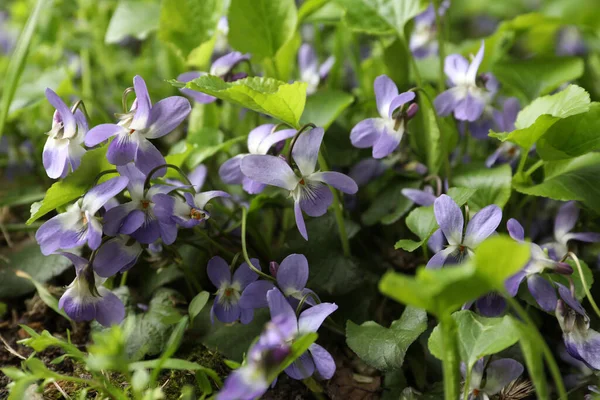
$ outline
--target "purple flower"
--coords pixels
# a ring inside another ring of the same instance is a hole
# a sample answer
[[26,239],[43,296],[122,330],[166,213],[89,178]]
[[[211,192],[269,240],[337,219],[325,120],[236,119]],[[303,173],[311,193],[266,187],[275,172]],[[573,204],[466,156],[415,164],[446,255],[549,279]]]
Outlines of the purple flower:
[[[430,6],[423,12],[414,18],[414,28],[410,38],[409,47],[412,53],[415,58],[425,58],[431,55],[437,54],[438,50],[436,19],[434,5],[430,3]],[[445,0],[440,5],[438,12],[441,18],[449,7],[449,0]]]
[[[217,294],[210,314],[216,316],[218,320],[224,323],[231,323],[239,320],[244,324],[248,324],[253,319],[253,309],[247,306],[240,298],[243,290],[250,284],[258,279],[258,276],[245,262],[241,264],[232,276],[228,264],[220,257],[216,256],[209,260],[207,268],[208,277],[217,289]],[[252,264],[260,270],[260,265],[258,259],[251,259]]]
[[7,155],[7,161],[4,173],[7,179],[12,181],[18,176],[31,174],[32,171],[35,165],[32,155],[34,151],[34,147],[30,140],[23,141],[18,145],[13,141],[11,137],[3,136],[0,140],[0,155]]
[[600,234],[592,232],[571,233],[577,222],[579,215],[579,209],[574,201],[568,201],[560,207],[555,219],[554,228],[554,241],[545,244],[541,247],[548,249],[549,253],[551,257],[557,259],[568,253],[568,241],[575,240],[583,242],[594,243],[600,242]]
[[317,89],[320,82],[326,78],[335,62],[335,57],[333,56],[328,57],[323,64],[319,65],[317,56],[312,46],[305,43],[300,48],[298,54],[298,60],[300,75],[300,81],[307,83],[307,95],[313,94]]
[[94,259],[92,264],[95,273],[101,277],[106,278],[110,277],[119,272],[125,272],[134,266],[143,250],[141,246],[136,240],[125,235],[120,235],[109,239],[100,246]]
[[87,120],[81,110],[71,111],[58,95],[52,90],[47,88],[45,92],[47,98],[50,103],[56,110],[53,116],[52,128],[48,133],[48,138],[44,147],[43,154],[43,164],[48,176],[53,179],[62,178],[66,177],[70,171],[75,171],[79,166],[82,158],[86,151],[82,145],[85,135],[88,130]]
[[135,76],[133,81],[136,98],[128,113],[119,115],[119,122],[115,124],[102,124],[90,129],[85,138],[85,143],[89,148],[105,141],[109,138],[115,136],[108,146],[107,158],[110,163],[119,166],[125,165],[133,161],[138,169],[147,175],[155,168],[165,163],[165,159],[160,152],[148,139],[157,139],[173,131],[187,116],[191,110],[190,102],[183,97],[177,96],[168,97],[152,105],[145,82],[141,76]]
[[18,36],[18,32],[10,28],[9,23],[9,14],[3,11],[0,11],[0,53],[4,54],[8,54],[13,48],[17,40]]
[[371,181],[382,175],[388,168],[382,161],[376,159],[368,158],[360,161],[351,168],[348,174],[349,178],[350,177],[356,182],[358,186],[363,186],[367,184]]
[[437,197],[435,196],[433,188],[430,186],[425,186],[423,190],[414,189],[406,188],[401,190],[402,194],[416,204],[420,206],[429,206],[433,205]]
[[[498,130],[502,132],[511,132],[515,130],[515,123],[520,107],[519,102],[517,98],[512,97],[505,100],[502,111],[495,110],[493,116]],[[502,143],[494,153],[486,159],[486,166],[489,168],[495,165],[506,163],[513,163],[519,156],[521,151],[519,146],[508,141]]]
[[[297,320],[294,311],[284,296],[277,288],[270,290],[267,294],[267,298],[272,319],[281,315],[292,320],[297,322],[295,329],[286,339],[287,342],[292,342],[297,337],[312,332],[316,332],[326,318],[338,308],[336,304],[332,303],[322,303],[314,306],[302,312]],[[332,356],[326,349],[314,342],[308,349],[308,351],[300,356],[295,362],[285,369],[286,374],[292,378],[298,380],[306,379],[314,374],[319,379],[330,379],[335,372],[336,366]]]
[[103,231],[101,222],[94,214],[103,207],[106,202],[119,193],[127,186],[128,181],[127,177],[116,177],[96,186],[86,193],[82,199],[69,206],[66,212],[60,214],[45,222],[36,233],[36,238],[44,255],[49,255],[59,249],[68,249],[81,246],[87,243],[90,248],[94,250],[100,246]]
[[266,155],[272,146],[294,136],[296,131],[292,129],[287,129],[278,131],[274,131],[277,125],[271,124],[263,124],[252,130],[249,134],[247,142],[249,153],[239,154],[228,160],[222,164],[219,170],[219,174],[223,182],[229,184],[242,184],[245,191],[250,194],[256,194],[261,193],[264,189],[265,185],[261,183],[244,176],[241,167],[241,161],[247,154]]
[[464,121],[476,121],[482,114],[486,105],[490,99],[490,95],[486,89],[477,85],[477,71],[483,59],[484,51],[484,44],[482,40],[481,47],[473,60],[470,64],[463,56],[457,54],[453,54],[446,57],[444,71],[448,77],[452,87],[438,95],[434,101],[435,108],[440,116],[446,116],[453,112],[456,119]]
[[[487,400],[492,396],[497,394],[507,385],[521,376],[524,371],[524,367],[518,362],[512,359],[505,358],[497,359],[488,363],[485,362],[484,358],[480,358],[473,366],[468,396],[469,400],[476,400],[478,399]],[[466,375],[466,367],[463,363],[461,366],[461,372],[464,378]]]
[[583,362],[588,366],[596,370],[600,369],[600,333],[594,330],[589,327],[590,321],[584,309],[569,290],[564,285],[557,283],[558,288],[561,299],[557,301],[556,315],[563,334],[563,339],[568,353],[573,357]]
[[468,224],[465,232],[463,236],[464,221],[462,212],[452,198],[443,194],[434,201],[434,214],[442,232],[448,243],[446,248],[436,253],[429,261],[427,265],[428,268],[439,268],[443,266],[447,258],[451,256],[459,261],[473,254],[473,250],[483,241],[492,234],[493,234],[501,221],[502,217],[502,212],[498,206],[492,205],[485,207],[475,214]]
[[[549,258],[542,248],[535,243],[531,243],[531,258],[527,265],[520,271],[505,281],[506,290],[513,298],[517,293],[521,282],[526,278],[529,291],[535,300],[542,309],[547,312],[553,312],[556,307],[557,299],[556,292],[552,284],[542,277],[541,273],[548,271],[568,275],[573,272],[572,268],[567,264],[563,262],[558,262]],[[523,226],[516,219],[511,218],[507,223],[507,229],[511,237],[518,242],[525,242]]]
[[556,54],[560,56],[585,56],[587,52],[587,48],[584,40],[579,30],[576,26],[565,26],[557,31]]
[[292,156],[300,172],[301,176],[296,175],[288,163],[279,157],[267,155],[248,155],[243,158],[241,164],[242,171],[246,177],[258,182],[283,188],[289,191],[295,202],[295,217],[298,228],[303,237],[308,241],[308,235],[302,214],[302,210],[312,217],[317,217],[326,213],[327,209],[333,200],[333,194],[326,184],[330,185],[345,193],[352,194],[358,192],[358,187],[352,179],[341,173],[329,171],[323,172],[315,172],[319,150],[324,134],[323,128],[316,128],[300,134],[292,150]]
[[125,315],[125,309],[123,304],[120,299],[109,290],[101,285],[106,280],[96,276],[90,267],[87,260],[70,253],[59,253],[72,261],[76,269],[76,278],[61,297],[58,304],[60,309],[64,310],[67,315],[75,321],[90,321],[95,319],[104,326],[121,323]]
[[[414,116],[418,108],[417,103],[412,104],[405,110],[404,105],[414,100],[415,96],[414,92],[406,92],[399,94],[397,87],[391,79],[387,75],[382,75],[375,78],[374,87],[377,106],[380,118],[369,118],[358,123],[352,130],[350,134],[350,138],[353,145],[358,148],[364,148],[373,147],[372,154],[374,158],[382,158],[387,156],[393,152],[398,146],[403,136],[406,122]],[[394,112],[400,107],[400,111],[394,116]]]
[[[215,60],[211,66],[209,74],[217,76],[227,82],[229,82],[244,78],[247,76],[245,73],[233,74],[230,72],[240,63],[250,59],[250,55],[237,52],[231,52]],[[196,102],[205,104],[216,101],[215,97],[189,89],[179,89],[184,94],[191,98]],[[203,75],[206,75],[206,72],[196,71],[191,71],[182,74],[177,77],[178,81],[185,83],[189,82]]]
[[118,166],[117,169],[121,175],[128,178],[128,190],[132,201],[112,208],[106,212],[104,217],[105,223],[104,230],[107,235],[114,236],[118,234],[124,234],[129,235],[141,243],[148,244],[152,243],[160,238],[167,244],[173,243],[177,234],[176,224],[158,220],[155,214],[155,196],[160,193],[169,193],[177,187],[165,185],[153,185],[146,192],[144,185],[146,177],[132,162],[123,166]]

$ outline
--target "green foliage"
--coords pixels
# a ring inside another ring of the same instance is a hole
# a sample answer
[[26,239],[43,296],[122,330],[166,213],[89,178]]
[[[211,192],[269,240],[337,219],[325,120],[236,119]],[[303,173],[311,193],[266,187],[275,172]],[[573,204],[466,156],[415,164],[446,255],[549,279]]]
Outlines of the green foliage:
[[188,311],[190,318],[191,323],[193,323],[194,318],[200,313],[207,303],[209,299],[210,295],[207,291],[202,291],[195,296],[189,304]]
[[239,80],[229,83],[209,74],[198,78],[186,84],[185,87],[194,90],[199,91],[250,109],[257,112],[269,115],[296,128],[300,126],[299,121],[305,106],[306,98],[306,83],[297,82],[289,84],[270,78],[252,77]]
[[25,325],[21,325],[21,328],[27,332],[30,336],[30,338],[23,339],[19,341],[19,344],[30,347],[37,352],[45,351],[49,347],[58,347],[64,350],[67,355],[80,360],[84,358],[84,353],[79,350],[75,345],[56,337],[46,330],[39,334],[31,328]]
[[383,371],[397,369],[402,367],[407,349],[425,330],[427,326],[427,316],[425,311],[410,306],[405,309],[400,319],[393,322],[388,329],[371,320],[360,325],[356,325],[351,321],[347,321],[346,332],[346,340],[348,345],[364,362],[373,367]]
[[228,38],[230,43],[233,48],[244,53],[248,52],[258,59],[274,57],[277,52],[294,34],[298,18],[294,0],[271,1],[267,0],[232,0],[229,8],[228,19],[230,28]]
[[322,127],[327,130],[332,123],[338,118],[345,109],[353,103],[354,97],[347,93],[339,91],[319,91],[308,97],[306,103],[300,122],[301,124],[305,124],[311,122],[317,126]]
[[46,287],[37,281],[31,276],[27,273],[19,270],[15,271],[15,275],[20,278],[28,280],[35,288],[40,298],[46,305],[64,318],[69,319],[65,312],[59,308],[58,299],[51,294]]
[[510,165],[506,164],[493,168],[487,168],[482,165],[472,165],[457,169],[453,178],[453,184],[477,190],[469,200],[469,204],[470,210],[477,211],[491,204],[495,204],[502,208],[506,205],[509,200],[511,194],[511,190],[512,171]]
[[124,1],[119,3],[111,18],[110,22],[105,35],[105,43],[110,44],[115,44],[120,42],[130,36],[140,40],[147,38],[149,34],[158,29],[160,14],[160,4],[143,1]]

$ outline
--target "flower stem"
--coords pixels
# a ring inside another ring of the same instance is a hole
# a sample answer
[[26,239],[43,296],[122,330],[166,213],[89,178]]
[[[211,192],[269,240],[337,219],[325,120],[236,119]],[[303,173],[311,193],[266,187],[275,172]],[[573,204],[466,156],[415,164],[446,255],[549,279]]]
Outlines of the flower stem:
[[466,375],[464,384],[464,388],[463,392],[464,392],[463,396],[463,400],[468,400],[470,392],[470,385],[472,374],[472,368],[468,368],[466,372]]
[[521,156],[517,170],[515,174],[516,175],[520,174],[523,170],[525,166],[528,154],[528,153],[523,147]]
[[442,20],[439,11],[441,5],[441,1],[437,1],[434,3],[435,19],[436,27],[438,35],[438,41],[439,71],[440,75],[438,83],[438,89],[440,93],[444,90],[445,83],[444,80],[444,72],[445,50],[444,30],[442,28]]
[[567,400],[567,396],[566,392],[560,371],[552,354],[552,353],[543,337],[527,313],[518,302],[504,291],[503,295],[505,299],[523,321],[530,326],[531,330],[535,335],[538,342],[542,349],[543,355],[545,359],[553,380],[554,380],[559,395],[559,399]]
[[593,298],[593,297],[589,289],[578,258],[573,252],[568,252],[566,256],[564,257],[562,261],[566,260],[566,258],[571,258],[576,264],[581,281],[584,290],[587,298],[590,303],[596,314],[600,317],[600,310]]
[[526,174],[524,175],[529,176],[534,172],[540,167],[544,165],[544,161],[543,160],[539,160],[524,173]]
[[450,315],[448,315],[440,320],[440,324],[442,332],[443,344],[443,370],[444,386],[445,400],[453,400],[458,399],[460,395],[459,380],[459,361],[457,343],[457,330],[456,323]]
[[[330,188],[333,194],[333,205],[336,221],[338,228],[338,232],[342,246],[344,257],[351,257],[351,251],[344,220],[343,211],[343,207],[337,190],[331,187]],[[325,148],[323,143],[321,152],[319,152],[318,159],[321,171],[330,171],[325,158],[322,153]]]
[[242,229],[241,235],[242,245],[242,253],[245,261],[248,265],[250,269],[260,276],[271,281],[275,281],[275,278],[262,272],[253,265],[248,255],[247,249],[246,238],[246,233],[247,217],[248,211],[246,207],[242,207],[242,225],[241,229]]

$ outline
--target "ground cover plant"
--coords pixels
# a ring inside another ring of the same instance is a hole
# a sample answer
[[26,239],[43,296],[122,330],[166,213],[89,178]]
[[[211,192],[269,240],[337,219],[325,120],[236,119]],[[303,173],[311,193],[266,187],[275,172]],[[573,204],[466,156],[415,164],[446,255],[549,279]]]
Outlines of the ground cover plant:
[[600,8],[595,0],[501,1],[479,0],[106,0],[9,0],[0,4],[0,277],[0,398],[16,399],[404,399],[593,399],[600,395],[600,309],[594,299],[598,297],[600,184]]

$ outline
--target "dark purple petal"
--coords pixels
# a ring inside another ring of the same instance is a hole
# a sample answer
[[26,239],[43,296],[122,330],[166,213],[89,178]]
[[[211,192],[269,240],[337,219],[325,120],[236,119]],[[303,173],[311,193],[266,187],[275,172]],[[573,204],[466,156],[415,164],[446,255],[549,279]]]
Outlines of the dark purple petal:
[[371,147],[376,143],[380,136],[384,134],[385,130],[385,120],[378,118],[369,118],[360,122],[352,128],[350,135],[350,139],[353,146],[359,148],[366,148]]
[[253,319],[254,313],[253,309],[241,308],[241,304],[240,307],[240,322],[245,325],[249,324]]
[[85,140],[84,142],[86,146],[91,147],[95,146],[105,141],[109,138],[118,134],[126,135],[128,133],[125,128],[119,125],[115,124],[102,124],[96,126],[89,130],[85,136]]
[[86,217],[89,221],[87,225],[87,233],[85,239],[88,245],[92,250],[96,250],[100,246],[102,239],[102,226],[100,222],[96,219],[88,212],[86,212]]
[[477,308],[480,314],[486,317],[497,317],[501,315],[506,309],[506,302],[503,297],[495,293],[491,293],[486,295],[479,298],[476,302]]
[[[443,194],[434,201],[434,213],[439,226],[450,245],[458,245],[462,243],[462,234],[464,222],[463,216],[461,210],[451,197]],[[472,222],[468,223],[470,227]],[[480,224],[476,225],[479,227]]]
[[584,335],[579,334],[569,335],[569,336],[573,337],[573,344],[575,345],[581,360],[593,369],[597,370],[600,369],[600,333],[588,328]]
[[152,107],[148,124],[149,124],[148,130],[144,134],[145,137],[149,139],[153,139],[161,137],[171,132],[188,116],[191,111],[191,106],[189,102],[186,98],[178,96],[173,96],[161,100]]
[[583,316],[587,315],[584,308],[578,300],[574,298],[571,292],[568,288],[561,284],[555,281],[556,286],[558,287],[558,291],[561,298],[566,304],[578,313]]
[[129,213],[123,220],[120,228],[119,233],[130,235],[139,229],[146,221],[146,213],[140,209],[136,209]]
[[515,240],[521,242],[523,242],[525,238],[524,233],[524,229],[520,223],[516,220],[516,219],[512,218],[507,221],[507,230],[510,236]]
[[552,284],[537,274],[535,274],[528,277],[527,282],[529,290],[540,307],[547,312],[552,312],[556,309],[557,301],[556,292]]
[[518,272],[514,275],[508,278],[505,282],[505,287],[509,295],[513,297],[518,293],[518,290],[521,283],[526,276],[526,272],[523,270]]
[[332,186],[337,189],[345,193],[350,194],[354,194],[358,191],[358,187],[355,181],[347,175],[337,172],[329,171],[324,172],[319,172],[312,174],[310,178],[316,180],[320,181]]
[[309,351],[313,359],[315,366],[316,378],[324,380],[332,378],[336,370],[336,365],[334,360],[330,353],[320,345],[314,343],[309,347]]
[[308,215],[314,217],[322,216],[326,213],[327,209],[333,202],[333,195],[328,186],[320,183],[315,184],[310,182],[306,185],[300,184],[302,192],[300,196],[300,201],[299,201],[301,209]]
[[416,204],[422,206],[429,206],[434,204],[436,196],[429,192],[422,190],[406,188],[401,190],[402,194]]
[[58,252],[57,254],[61,255],[67,258],[72,262],[76,269],[77,275],[89,262],[88,260],[84,258],[68,252]]
[[326,318],[335,311],[339,307],[333,303],[320,303],[302,312],[299,317],[298,322],[298,330],[300,334],[303,334],[317,331]]
[[229,285],[231,282],[231,272],[228,265],[223,258],[216,256],[209,260],[207,267],[207,272],[209,279],[215,287],[219,288],[224,285]]
[[353,166],[348,174],[355,182],[359,186],[366,185],[367,183],[383,174],[388,167],[381,161],[369,158],[362,160]]
[[302,209],[298,200],[294,204],[294,211],[296,224],[299,231],[302,236],[305,240],[308,240],[308,235],[305,223],[302,212]]
[[135,90],[137,107],[130,125],[131,129],[139,130],[147,128],[151,110],[152,107],[146,84],[142,77],[138,75],[136,75],[133,80],[134,90]]
[[[240,287],[240,290],[242,290],[250,284],[258,279],[258,275],[250,268],[246,262],[244,262],[237,268],[233,276],[232,283],[235,282],[239,283]],[[254,258],[250,260],[255,268],[259,270],[262,270],[260,263],[258,259]]]
[[237,321],[240,317],[241,310],[238,304],[221,303],[218,295],[213,304],[212,310],[214,314],[218,320],[224,323],[231,323]]
[[275,287],[271,281],[261,280],[250,283],[244,290],[240,298],[239,303],[240,307],[248,309],[264,308],[268,307],[267,298],[267,292]]
[[283,318],[289,318],[294,320],[292,321],[296,321],[296,317],[295,312],[290,305],[279,289],[273,288],[267,292],[267,300],[272,320],[273,319],[279,316],[283,316]]
[[79,230],[81,227],[81,221],[80,216],[75,213],[66,212],[58,215],[45,222],[37,231],[35,236],[37,241],[40,246],[42,254],[47,255],[51,254],[60,248],[62,237],[67,230]]
[[278,157],[267,155],[248,155],[243,158],[241,164],[241,169],[245,176],[255,181],[265,184],[280,187],[289,190],[293,190],[300,179],[294,173],[288,164],[282,159]]
[[99,249],[93,261],[93,266],[94,270],[99,276],[107,278],[122,270],[130,268],[137,260],[142,251],[141,246],[136,242],[128,246],[126,238],[115,237],[105,242]]
[[59,309],[64,310],[67,315],[73,320],[78,322],[85,321],[92,321],[96,316],[96,308],[94,303],[86,301],[76,296],[74,289],[70,288],[61,297],[59,301]]
[[[157,148],[149,141],[144,138],[142,138],[139,143],[135,159],[135,166],[145,175],[147,175],[155,168],[166,163],[165,159]],[[164,169],[161,169],[153,173],[154,178],[162,176],[167,171]]]
[[159,227],[160,237],[166,245],[170,245],[176,241],[178,231],[177,226],[173,223],[167,223],[159,222],[158,225]]
[[498,206],[494,205],[485,207],[475,214],[468,224],[463,242],[466,246],[472,249],[476,248],[479,244],[495,232],[502,219],[502,211]]
[[109,209],[104,215],[104,223],[103,230],[105,234],[111,236],[115,236],[118,234],[124,219],[126,218],[129,213],[136,209],[136,205],[132,202],[129,203],[118,205]]
[[280,265],[277,275],[277,281],[278,285],[284,293],[300,291],[305,288],[309,274],[309,269],[308,262],[305,256],[300,254],[291,254],[284,259]]
[[99,293],[102,297],[96,304],[96,313],[95,318],[102,326],[108,326],[119,323],[125,318],[125,309],[124,305],[118,297],[109,290],[103,287],[98,288]]
[[392,102],[398,95],[398,90],[395,84],[388,76],[384,75],[380,75],[375,79],[374,84],[374,90],[376,98],[377,108],[379,113],[382,118],[389,118],[390,112],[390,106]]
[[315,170],[320,147],[324,136],[324,129],[318,127],[312,129],[309,131],[305,131],[297,138],[292,151],[292,156],[303,176],[310,176]]
[[[136,240],[143,244],[148,244],[153,243],[161,237],[160,225],[158,220],[154,219],[147,218],[144,224],[134,232],[130,235]],[[168,244],[165,240],[165,244]]]

